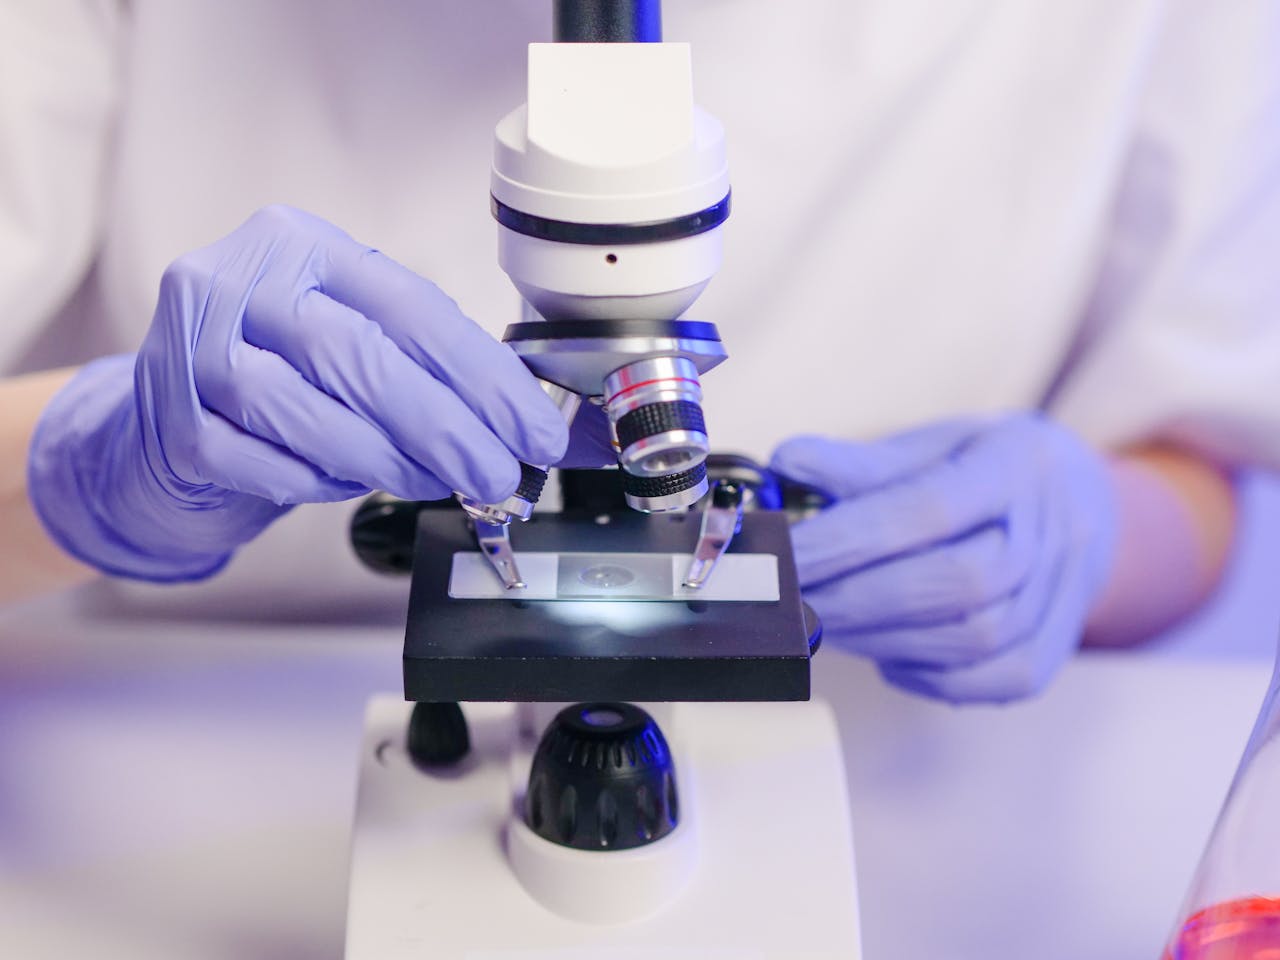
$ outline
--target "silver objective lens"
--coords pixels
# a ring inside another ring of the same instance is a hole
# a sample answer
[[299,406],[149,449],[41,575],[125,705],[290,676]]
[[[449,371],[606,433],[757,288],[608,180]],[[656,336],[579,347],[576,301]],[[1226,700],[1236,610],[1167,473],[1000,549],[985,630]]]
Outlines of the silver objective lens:
[[615,371],[604,380],[605,407],[619,452],[619,463],[624,470],[635,477],[651,478],[666,477],[692,470],[704,462],[710,449],[701,404],[702,395],[697,369],[693,362],[683,357],[669,356],[638,360]]
[[624,494],[627,504],[633,509],[648,513],[657,513],[681,510],[693,505],[708,492],[705,461],[689,470],[662,477],[638,477],[626,472],[622,472]]
[[[456,494],[456,498],[470,516],[477,520],[503,525],[517,519],[523,521],[530,519],[547,477],[547,466],[520,463],[521,479],[516,491],[500,503],[484,504],[473,498],[462,494]],[[556,405],[567,424],[571,425],[580,405],[581,397],[571,391],[547,381],[540,380],[539,385],[543,391]]]
[[[514,519],[529,520],[548,476],[546,467],[520,462],[521,478],[516,491],[499,503],[486,504],[461,493],[454,494],[466,513],[472,518],[478,545],[508,590],[526,588],[517,566],[509,535],[509,525]],[[571,425],[579,407],[581,398],[575,393],[548,381],[538,381],[541,388],[557,407],[567,424]]]

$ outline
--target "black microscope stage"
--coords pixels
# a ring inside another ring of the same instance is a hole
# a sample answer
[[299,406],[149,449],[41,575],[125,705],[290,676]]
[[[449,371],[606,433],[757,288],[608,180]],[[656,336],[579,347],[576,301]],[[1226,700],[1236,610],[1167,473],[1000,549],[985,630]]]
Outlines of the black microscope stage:
[[[770,554],[777,558],[778,599],[740,601],[455,599],[448,594],[454,553],[477,553],[476,540],[460,510],[424,510],[419,514],[404,655],[405,696],[412,701],[779,701],[808,699],[811,644],[817,641],[818,623],[801,601],[785,515],[774,512],[747,512],[729,554]],[[528,523],[513,525],[512,540],[517,553],[674,554],[691,552],[698,536],[699,513],[646,516],[625,509],[602,517],[592,512],[536,514]]]

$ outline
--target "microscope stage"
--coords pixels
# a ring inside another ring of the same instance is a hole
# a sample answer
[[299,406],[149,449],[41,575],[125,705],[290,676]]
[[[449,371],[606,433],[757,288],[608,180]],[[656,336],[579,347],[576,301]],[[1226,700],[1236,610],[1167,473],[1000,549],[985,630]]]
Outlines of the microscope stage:
[[[405,695],[414,701],[799,701],[809,697],[810,639],[817,629],[801,602],[785,516],[775,513],[747,513],[726,560],[738,559],[713,572],[706,600],[646,575],[636,557],[652,558],[660,571],[670,568],[670,558],[691,552],[698,533],[698,514],[642,515],[628,511],[607,515],[542,513],[511,530],[516,555],[579,557],[617,558],[601,569],[630,571],[634,579],[611,600],[607,588],[589,584],[562,599],[460,598],[449,588],[460,566],[454,554],[471,554],[482,561],[464,515],[457,511],[427,510],[420,512],[404,653]],[[624,596],[641,582],[649,585],[643,599]],[[735,578],[735,566],[745,582],[716,582],[716,578]],[[652,599],[666,589],[671,599]],[[549,595],[557,595],[553,576]]]

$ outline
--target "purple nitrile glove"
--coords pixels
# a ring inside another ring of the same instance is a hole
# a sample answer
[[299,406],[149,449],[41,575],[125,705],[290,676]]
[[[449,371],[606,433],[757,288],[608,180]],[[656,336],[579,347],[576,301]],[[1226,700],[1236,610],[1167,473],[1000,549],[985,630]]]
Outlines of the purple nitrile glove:
[[774,454],[775,471],[829,492],[838,502],[792,530],[803,595],[823,620],[824,634],[840,645],[876,660],[887,680],[910,690],[954,702],[1011,700],[1039,692],[1078,646],[1086,617],[1109,572],[1116,538],[1116,507],[1104,460],[1064,428],[1039,415],[1015,415],[993,420],[948,421],[871,443],[847,443],[813,437],[789,439]]
[[152,325],[137,356],[110,357],[86,366],[50,404],[39,423],[30,453],[29,488],[34,507],[51,535],[70,554],[111,574],[161,581],[194,579],[216,572],[232,553],[295,503],[341,500],[378,488],[407,499],[440,499],[457,490],[485,502],[498,502],[517,489],[519,462],[555,463],[565,451],[569,434],[557,409],[514,353],[475,325],[435,286],[321,219],[288,207],[259,210],[228,237],[176,260],[165,272]]
[[610,425],[606,414],[601,406],[584,398],[572,423],[568,447],[562,459],[556,465],[563,468],[576,469],[594,469],[617,466],[618,456],[613,444]]

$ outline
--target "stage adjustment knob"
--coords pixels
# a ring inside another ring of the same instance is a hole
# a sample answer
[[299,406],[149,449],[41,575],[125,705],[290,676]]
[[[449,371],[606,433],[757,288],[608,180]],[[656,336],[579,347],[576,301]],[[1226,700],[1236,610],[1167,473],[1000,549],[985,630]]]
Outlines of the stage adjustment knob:
[[459,704],[450,702],[433,703],[421,702],[416,704],[411,714],[406,748],[414,762],[422,766],[435,767],[452,765],[461,760],[470,750],[470,743],[468,726]]

